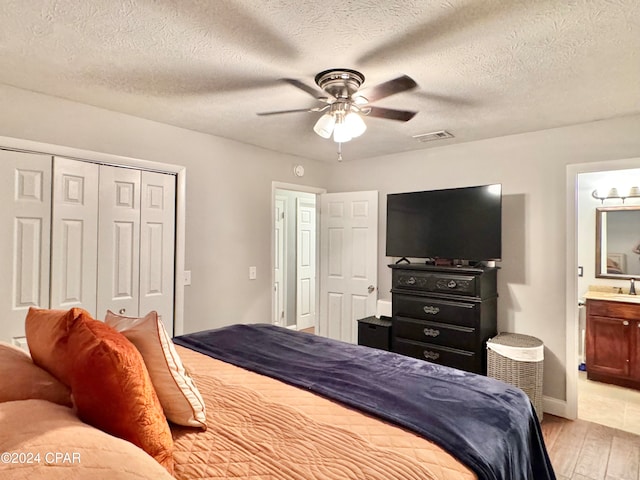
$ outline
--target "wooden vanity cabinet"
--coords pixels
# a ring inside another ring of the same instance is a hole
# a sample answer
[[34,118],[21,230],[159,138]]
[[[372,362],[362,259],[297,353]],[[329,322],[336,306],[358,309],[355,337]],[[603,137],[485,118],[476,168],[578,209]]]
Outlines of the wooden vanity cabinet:
[[587,378],[593,380],[614,384],[631,388],[640,389],[640,303],[617,301],[587,299],[586,345],[586,356]]

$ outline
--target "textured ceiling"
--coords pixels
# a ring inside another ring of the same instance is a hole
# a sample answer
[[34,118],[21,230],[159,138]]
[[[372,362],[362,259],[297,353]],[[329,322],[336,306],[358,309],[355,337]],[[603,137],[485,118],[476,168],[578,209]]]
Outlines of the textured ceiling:
[[[640,113],[640,4],[639,0],[407,0],[403,1],[341,0],[307,1],[293,0],[0,0],[0,82],[283,152],[329,161],[336,160],[336,143],[313,134],[312,127],[319,113],[300,113],[263,117],[255,112],[318,106],[311,96],[278,79],[294,77],[312,86],[315,73],[334,67],[357,69],[367,77],[363,88],[406,74],[414,79],[420,88],[380,100],[374,105],[420,111],[407,123],[366,117],[368,129],[363,136],[344,145],[344,161]],[[454,134],[456,138],[421,144],[411,136],[444,129]]]

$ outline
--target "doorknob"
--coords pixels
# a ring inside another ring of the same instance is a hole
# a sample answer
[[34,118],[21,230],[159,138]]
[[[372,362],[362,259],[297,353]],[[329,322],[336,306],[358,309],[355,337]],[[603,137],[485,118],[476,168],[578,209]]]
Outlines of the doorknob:
[[369,285],[368,288],[368,293],[370,294],[374,292],[375,291],[375,287],[373,285]]

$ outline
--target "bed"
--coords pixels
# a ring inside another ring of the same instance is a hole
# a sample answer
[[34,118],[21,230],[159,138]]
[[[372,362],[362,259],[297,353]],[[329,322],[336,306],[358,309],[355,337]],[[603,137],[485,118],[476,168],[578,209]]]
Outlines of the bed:
[[[0,377],[4,394],[0,396],[0,451],[14,456],[1,458],[0,478],[43,478],[176,479],[311,480],[365,479],[372,480],[417,479],[451,480],[516,478],[542,480],[555,478],[545,449],[537,420],[525,393],[497,381],[389,353],[266,325],[239,325],[168,339],[157,317],[151,315],[138,319],[112,315],[104,322],[86,319],[87,313],[74,308],[68,312],[56,311],[54,322],[49,311],[35,311],[27,332],[31,356],[10,345],[0,345]],[[105,358],[127,371],[142,360],[142,391],[153,385],[149,402],[131,406],[130,377],[109,390],[112,376],[100,367]],[[183,410],[163,398],[166,387],[182,382]],[[407,371],[424,396],[419,402],[406,397],[416,394],[397,387],[406,382]],[[178,374],[165,381],[153,374],[155,367],[175,363]],[[135,413],[114,426],[102,420],[132,409]],[[128,354],[104,354],[105,342],[121,345]],[[90,325],[90,342],[85,335],[77,351],[78,324]],[[429,376],[455,384],[452,396],[444,393],[442,382],[433,383]],[[477,392],[475,401],[460,402],[462,392]],[[161,355],[154,358],[145,344],[160,345]],[[47,346],[52,359],[38,351],[38,338]],[[143,424],[147,430],[142,435],[132,434],[129,428]],[[100,354],[84,352],[88,344],[100,344]],[[380,396],[369,390],[377,383],[387,385]],[[100,401],[108,405],[98,414],[91,410]],[[157,420],[151,413],[158,410],[167,416]],[[153,423],[164,426],[148,432]],[[505,417],[511,423],[503,432]],[[464,405],[456,414],[455,403]],[[476,408],[484,402],[492,408]],[[85,395],[92,396],[88,408]],[[413,407],[429,414],[412,412]]]

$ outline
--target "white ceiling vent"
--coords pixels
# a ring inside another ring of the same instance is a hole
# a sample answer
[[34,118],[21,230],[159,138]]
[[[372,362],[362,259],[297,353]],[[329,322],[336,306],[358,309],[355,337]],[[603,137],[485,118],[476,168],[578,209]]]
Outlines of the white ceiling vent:
[[437,140],[450,138],[454,138],[454,135],[444,130],[428,133],[416,135],[412,137],[421,142],[427,142]]

